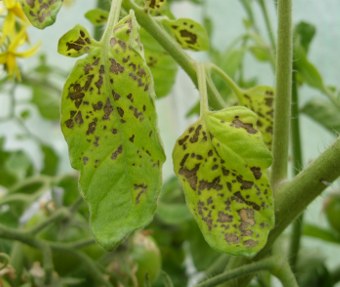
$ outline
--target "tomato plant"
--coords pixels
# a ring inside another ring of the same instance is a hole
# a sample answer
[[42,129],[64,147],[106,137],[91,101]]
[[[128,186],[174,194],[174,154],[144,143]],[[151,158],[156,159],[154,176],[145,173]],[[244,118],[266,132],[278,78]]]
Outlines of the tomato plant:
[[[309,236],[324,243],[340,243],[339,224],[340,196],[330,196],[324,205],[324,214],[330,226],[324,227],[310,222],[303,212],[321,194],[334,186],[340,174],[340,100],[338,87],[331,85],[312,60],[312,48],[317,39],[317,26],[306,21],[295,22],[292,0],[265,1],[234,0],[244,17],[238,26],[226,17],[222,28],[217,25],[216,2],[197,0],[97,0],[83,16],[78,10],[63,23],[62,14],[79,0],[2,0],[0,10],[0,63],[2,67],[0,83],[1,99],[0,128],[4,127],[0,142],[0,286],[130,286],[134,287],[189,286],[272,286],[272,276],[278,277],[284,287],[333,286],[340,280],[339,271],[322,261],[323,256],[309,256],[304,239]],[[312,119],[320,129],[328,132],[334,143],[308,163],[304,159],[308,145],[301,139],[306,126],[299,120]],[[235,39],[230,39],[225,50],[214,37],[221,30],[227,32],[240,31]],[[181,17],[178,8],[187,6],[203,13],[200,18]],[[44,53],[40,47],[52,43],[55,50]],[[187,111],[184,103],[196,92],[200,98],[191,100]],[[306,98],[306,90],[319,94],[318,98]],[[195,85],[180,91],[180,81]],[[70,70],[55,61],[70,64]],[[267,69],[267,78],[261,75],[262,68]],[[281,233],[290,225],[289,235]],[[50,140],[49,132],[58,134]],[[59,33],[50,32],[57,26]]]

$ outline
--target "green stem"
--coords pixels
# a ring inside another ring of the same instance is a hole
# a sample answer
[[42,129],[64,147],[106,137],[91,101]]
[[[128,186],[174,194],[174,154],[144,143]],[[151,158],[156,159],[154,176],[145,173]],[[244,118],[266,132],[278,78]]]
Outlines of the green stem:
[[205,65],[202,63],[197,63],[196,65],[197,69],[198,89],[199,89],[200,97],[200,115],[202,116],[208,112],[209,112],[209,106],[207,93],[207,89],[206,72]]
[[0,238],[5,239],[11,240],[15,240],[38,249],[42,252],[43,256],[43,263],[44,269],[46,273],[46,281],[49,281],[52,277],[53,267],[53,263],[52,258],[51,249],[55,251],[65,251],[72,254],[80,259],[80,260],[85,266],[89,273],[99,285],[95,286],[100,286],[113,287],[109,282],[105,280],[101,272],[90,258],[84,254],[81,253],[75,249],[70,247],[73,244],[67,244],[55,242],[49,242],[34,238],[30,233],[20,231],[0,225]]
[[258,0],[259,5],[261,9],[265,23],[269,39],[271,44],[272,49],[273,53],[276,49],[276,47],[275,40],[273,30],[269,16],[268,11],[265,0]]
[[298,287],[294,276],[290,269],[289,265],[284,261],[277,258],[271,257],[272,258],[267,258],[257,262],[252,263],[218,275],[203,282],[199,283],[196,287],[212,287],[230,280],[235,278],[242,277],[259,272],[260,271],[266,270],[270,272],[278,278],[282,283],[284,287]]
[[276,223],[275,228],[271,231],[265,248],[260,252],[258,256],[262,256],[268,252],[275,240],[292,221],[317,197],[336,179],[340,176],[340,137],[338,137],[334,144],[325,151],[316,159],[293,179],[279,188],[274,196],[275,204],[275,219]]
[[242,96],[243,92],[241,88],[237,85],[231,77],[224,72],[221,68],[216,65],[211,63],[209,66],[209,70],[214,71],[225,81],[228,86],[234,93],[236,95],[240,102],[242,102]]
[[222,273],[225,269],[230,258],[230,257],[225,254],[221,254],[217,259],[209,268],[204,271],[204,277],[199,281],[200,283],[203,282],[209,278],[218,274]]
[[[293,163],[293,172],[295,176],[301,171],[303,166],[302,157],[301,141],[300,124],[299,101],[298,89],[297,78],[297,74],[294,69],[292,80],[292,95],[291,118],[291,126]],[[292,231],[291,236],[289,254],[289,259],[290,265],[293,271],[296,272],[296,266],[298,259],[298,255],[301,243],[301,237],[303,225],[303,214],[301,214],[293,223]]]
[[[139,24],[161,45],[172,57],[183,69],[198,89],[198,82],[196,72],[195,62],[190,56],[186,54],[178,43],[159,25],[156,20],[152,18],[149,14],[135,4],[130,0],[124,0],[123,5],[124,9],[128,10],[133,9]],[[211,104],[218,108],[223,108],[225,103],[221,99],[220,97],[216,98],[212,89],[212,82],[208,82],[208,93],[212,100]]]
[[340,244],[340,236],[336,233],[331,230],[320,227],[315,225],[309,224],[305,224],[303,227],[303,235],[306,236],[316,239],[322,240],[328,242],[336,244]]
[[[289,182],[281,186],[279,190],[274,194],[275,208],[275,218],[276,224],[274,228],[270,233],[265,247],[261,250],[253,260],[258,260],[267,256],[273,244],[277,238],[296,217],[317,197],[336,179],[340,176],[340,136],[332,146],[325,151],[315,160],[294,178]],[[248,261],[244,258],[236,258],[237,260],[230,260],[228,266],[232,266],[234,267],[241,266]],[[233,286],[242,287],[249,283],[251,276],[237,281],[237,285],[226,284],[226,286]]]
[[288,156],[289,130],[291,95],[292,62],[292,0],[278,0],[278,39],[276,65],[277,70],[276,77],[276,94],[274,112],[273,148],[273,160],[271,178],[272,185],[275,191],[276,187],[281,181],[285,180],[287,174]]
[[119,19],[122,2],[124,0],[112,0],[110,10],[108,21],[102,36],[101,41],[101,42],[106,43],[108,43],[111,36],[112,35],[113,27],[118,23]]
[[256,23],[255,19],[250,2],[249,0],[241,0],[240,2],[246,12],[247,15],[249,19],[252,24],[252,26],[255,32],[258,33],[259,30]]
[[44,242],[40,240],[36,239],[25,232],[20,231],[1,225],[0,226],[0,238],[4,239],[15,240],[19,241],[26,244],[36,248],[40,250],[42,252],[43,258],[43,266],[46,273],[46,280],[45,284],[50,282],[52,278],[53,268],[53,264],[51,250],[49,246]]

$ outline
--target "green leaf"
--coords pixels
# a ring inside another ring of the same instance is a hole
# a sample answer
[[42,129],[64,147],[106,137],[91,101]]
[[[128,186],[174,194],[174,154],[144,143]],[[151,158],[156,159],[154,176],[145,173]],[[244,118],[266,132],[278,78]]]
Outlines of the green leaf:
[[52,25],[55,21],[58,13],[63,3],[63,0],[19,0],[22,6],[26,16],[34,27],[41,29],[43,29],[48,26]]
[[84,59],[78,60],[65,85],[62,97],[62,111],[61,120],[62,130],[69,147],[71,165],[80,172],[80,186],[85,199],[89,206],[91,227],[98,242],[106,248],[111,249],[132,232],[136,229],[143,227],[151,221],[155,211],[157,199],[161,186],[161,167],[165,158],[156,127],[156,114],[154,104],[154,94],[152,78],[144,58],[143,51],[138,35],[138,26],[132,11],[128,16],[124,17],[112,30],[112,35],[89,50],[89,54]]
[[267,62],[271,61],[272,58],[270,49],[268,47],[261,45],[253,45],[255,46],[251,46],[249,49],[253,56],[259,61],[263,62]]
[[58,52],[63,55],[73,57],[78,57],[86,53],[88,53],[92,45],[91,41],[95,41],[90,37],[88,30],[80,25],[76,25],[74,28],[69,31],[64,35],[62,37],[59,41],[58,46]]
[[105,10],[98,8],[94,8],[96,9],[92,9],[85,13],[85,17],[95,26],[103,25],[106,24],[107,21],[109,16],[109,12]]
[[47,85],[45,86],[35,85],[33,86],[32,87],[32,97],[31,102],[35,105],[39,112],[42,117],[48,120],[56,121],[59,120],[60,114],[59,110],[60,100],[59,96],[56,92],[56,91],[51,88]]
[[192,217],[186,205],[178,203],[176,205],[175,203],[171,204],[164,203],[160,202],[158,206],[157,213],[159,219],[166,224],[175,225],[181,224],[191,219]]
[[161,98],[168,95],[174,85],[178,67],[176,63],[170,55],[164,50],[160,44],[155,40],[143,29],[141,29],[140,34],[141,39],[144,46],[145,56],[146,61],[152,73],[155,87],[155,90],[157,98]]
[[339,108],[332,103],[326,100],[313,99],[307,102],[304,106],[301,111],[312,119],[331,132],[335,135],[338,135],[340,132],[340,112]]
[[299,41],[298,42],[304,49],[307,54],[309,50],[309,47],[315,35],[316,31],[316,30],[315,26],[309,23],[302,21],[295,26],[294,31],[294,35],[295,41]]
[[258,115],[257,125],[259,129],[263,136],[263,139],[268,148],[271,149],[272,145],[273,123],[273,112],[274,90],[272,87],[266,86],[257,86],[244,91],[240,96],[242,100],[241,99],[241,104],[245,106],[250,109]]
[[235,106],[215,112],[208,112],[186,130],[177,141],[173,153],[174,169],[182,184],[188,206],[199,226],[206,240],[212,248],[234,255],[254,255],[263,247],[267,240],[267,236],[274,224],[274,214],[272,194],[265,170],[271,165],[271,154],[263,142],[262,136],[256,127],[257,115],[244,107]]
[[315,66],[308,60],[307,55],[303,48],[300,46],[295,46],[294,51],[294,56],[296,60],[294,63],[294,65],[303,81],[308,85],[323,92],[325,91],[325,88],[323,80],[321,75]]
[[174,20],[165,19],[161,22],[165,27],[169,29],[170,32],[179,44],[185,49],[190,49],[196,51],[203,51],[209,49],[209,37],[205,29],[199,23],[187,18],[182,18]]
[[59,158],[56,152],[49,146],[45,145],[41,145],[41,149],[43,156],[43,166],[41,172],[43,174],[52,175],[56,175],[58,168],[59,162]]

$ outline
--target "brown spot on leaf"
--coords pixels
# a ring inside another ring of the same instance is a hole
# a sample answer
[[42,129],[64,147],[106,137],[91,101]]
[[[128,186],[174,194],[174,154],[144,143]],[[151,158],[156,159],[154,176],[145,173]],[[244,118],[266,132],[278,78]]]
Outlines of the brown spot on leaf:
[[261,178],[262,174],[261,169],[260,167],[254,167],[256,166],[250,168],[254,176],[257,180]]
[[71,129],[72,127],[73,129],[74,123],[73,119],[69,119],[66,121],[65,122],[66,127]]
[[231,233],[227,233],[226,235],[225,233],[225,239],[227,242],[232,244],[239,243],[239,237],[235,234]]
[[123,73],[125,69],[124,68],[123,66],[118,63],[118,62],[113,59],[110,59],[111,64],[110,69],[112,73],[117,74]]
[[193,45],[197,43],[197,35],[187,30],[183,29],[179,31],[181,36],[187,44]]
[[113,108],[111,104],[109,99],[107,97],[106,102],[104,108],[103,107],[104,112],[103,119],[105,120],[109,120],[110,118],[111,113],[113,112]]
[[96,128],[97,123],[95,122],[97,121],[94,121],[89,123],[88,128],[86,132],[87,135],[93,134]]
[[190,138],[190,142],[193,143],[197,142],[199,137],[200,131],[202,129],[202,125],[198,125],[195,130],[195,131],[194,135]]
[[233,216],[231,215],[229,215],[221,211],[218,212],[218,217],[217,221],[222,223],[227,222],[232,222],[233,218]]
[[253,124],[249,123],[245,123],[240,120],[236,116],[230,125],[237,128],[242,128],[246,130],[249,134],[256,134],[258,130],[254,129]]
[[112,153],[111,158],[112,160],[116,160],[118,156],[122,153],[123,149],[122,145],[121,145]]
[[216,190],[220,190],[224,187],[220,184],[220,178],[219,176],[215,178],[214,178],[212,182],[209,182],[205,180],[201,180],[199,181],[199,185],[198,189],[201,191],[205,189],[209,190],[212,189]]
[[200,164],[196,164],[194,168],[190,170],[190,169],[183,167],[180,168],[179,173],[179,174],[184,176],[193,190],[196,190],[197,182],[197,172],[200,166]]
[[147,185],[143,184],[134,184],[134,188],[135,190],[139,190],[139,191],[136,197],[136,203],[137,205],[140,201],[141,196],[145,193],[146,193],[147,189]]

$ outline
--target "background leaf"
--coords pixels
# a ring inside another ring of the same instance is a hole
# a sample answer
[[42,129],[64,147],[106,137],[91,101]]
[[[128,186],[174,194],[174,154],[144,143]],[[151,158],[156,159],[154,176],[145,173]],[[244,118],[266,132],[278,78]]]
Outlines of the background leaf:
[[304,114],[308,116],[315,121],[331,132],[335,135],[338,135],[340,132],[340,109],[332,103],[326,100],[314,99],[309,101],[305,104],[301,110]]

